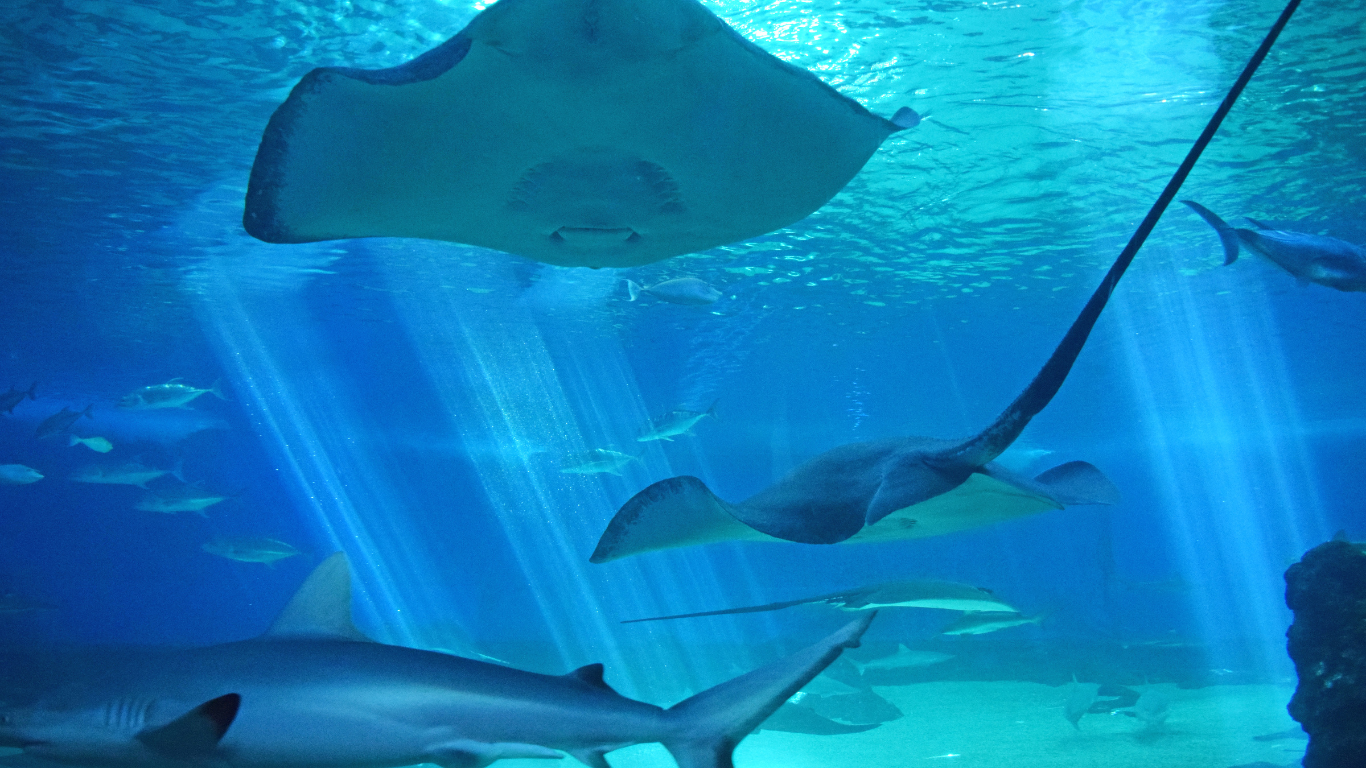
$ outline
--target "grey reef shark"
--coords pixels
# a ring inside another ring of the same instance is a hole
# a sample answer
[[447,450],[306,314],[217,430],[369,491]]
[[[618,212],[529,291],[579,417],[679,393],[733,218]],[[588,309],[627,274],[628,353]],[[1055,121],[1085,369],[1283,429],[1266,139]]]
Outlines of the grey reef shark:
[[1254,219],[1248,218],[1258,229],[1234,228],[1204,206],[1191,201],[1182,201],[1216,230],[1225,253],[1225,266],[1234,263],[1240,254],[1240,244],[1267,258],[1303,283],[1315,283],[1344,292],[1366,292],[1366,249],[1336,238],[1274,229]]
[[696,0],[502,0],[479,13],[454,38],[400,66],[376,70],[324,66],[305,74],[266,126],[252,169],[245,203],[244,228],[266,243],[291,243],[378,236],[427,238],[485,246],[554,265],[600,267],[637,266],[762,235],[792,224],[819,208],[845,186],[890,135],[920,122],[905,106],[889,119],[874,114],[805,70],[782,61],[744,38]]
[[340,552],[319,564],[263,637],[196,649],[111,651],[92,678],[60,686],[27,705],[0,708],[0,745],[23,751],[0,759],[0,765],[28,768],[63,765],[104,768],[382,768],[429,763],[446,768],[480,768],[502,758],[561,758],[564,751],[592,768],[609,768],[605,752],[639,743],[662,742],[682,768],[731,768],[733,748],[848,648],[857,646],[874,615],[870,612],[805,649],[713,687],[666,709],[620,696],[604,681],[602,664],[590,664],[562,676],[544,675],[451,655],[377,643],[364,636],[352,623],[349,564]]
[[888,439],[838,446],[803,463],[773,485],[736,504],[719,498],[697,477],[680,476],[658,481],[633,496],[613,515],[589,559],[601,563],[649,551],[733,540],[787,541],[811,544],[895,540],[940,535],[1076,504],[1116,504],[1118,491],[1097,468],[1080,460],[1063,464],[1029,479],[995,462],[1058,392],[1122,276],[1298,5],[1298,0],[1291,0],[1098,286],[1046,363],[1024,391],[984,430],[968,439],[952,440],[924,437]]

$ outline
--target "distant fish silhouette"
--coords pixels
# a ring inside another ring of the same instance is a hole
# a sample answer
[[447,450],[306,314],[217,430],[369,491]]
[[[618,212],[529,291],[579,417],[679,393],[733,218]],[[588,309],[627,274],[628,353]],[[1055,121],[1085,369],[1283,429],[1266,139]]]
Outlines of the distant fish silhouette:
[[636,301],[642,292],[667,302],[685,305],[705,305],[714,303],[722,297],[722,293],[705,282],[697,278],[688,277],[665,281],[649,287],[643,287],[627,279],[629,301]]
[[12,387],[9,391],[0,394],[0,412],[11,413],[16,406],[26,398],[31,400],[35,400],[36,385],[35,381],[27,391],[17,389]]
[[814,735],[838,735],[864,732],[879,727],[879,722],[855,724],[841,723],[818,714],[810,703],[820,698],[798,693],[790,700],[782,704],[777,711],[760,725],[758,729]]
[[955,620],[941,632],[947,635],[978,635],[1029,624],[1039,624],[1044,618],[1042,614],[1029,617],[1017,612],[986,612],[966,613]]
[[82,411],[74,411],[64,406],[60,411],[50,416],[39,424],[35,431],[35,436],[40,439],[51,437],[66,432],[82,416],[93,419],[92,404]]
[[1277,230],[1251,219],[1257,230],[1232,227],[1202,205],[1191,201],[1182,201],[1213,227],[1218,234],[1225,253],[1225,265],[1232,264],[1238,257],[1241,244],[1266,257],[1301,281],[1312,282],[1344,292],[1366,291],[1366,249],[1333,237]]
[[805,604],[823,604],[850,611],[890,607],[905,607],[968,611],[1006,612],[1014,609],[985,589],[960,583],[937,580],[909,580],[884,583],[810,597],[753,606],[622,621],[626,623],[719,615],[772,611]]
[[237,538],[220,538],[204,543],[201,547],[205,552],[240,562],[257,563],[273,566],[274,562],[301,554],[300,550],[289,544],[278,539],[263,537]]
[[633,461],[639,461],[639,457],[606,449],[594,449],[584,453],[569,457],[561,467],[560,472],[564,474],[579,474],[588,475],[605,473],[620,476],[622,468]]
[[202,389],[180,383],[179,377],[162,384],[142,387],[123,397],[118,404],[121,409],[145,410],[165,408],[185,408],[192,401],[204,394],[212,394],[222,401],[227,399],[220,390],[220,383],[216,381],[210,388]]
[[716,417],[716,401],[714,401],[704,413],[682,409],[676,409],[651,422],[637,439],[638,443],[659,440],[671,441],[673,437],[681,435],[690,435],[693,427],[705,417]]
[[42,474],[30,467],[19,464],[0,465],[0,484],[19,485],[34,483],[44,478]]

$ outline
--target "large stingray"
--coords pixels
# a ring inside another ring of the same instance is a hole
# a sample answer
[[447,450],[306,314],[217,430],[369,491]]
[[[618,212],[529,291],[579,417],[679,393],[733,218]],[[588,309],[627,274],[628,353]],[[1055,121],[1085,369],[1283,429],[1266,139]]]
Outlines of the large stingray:
[[289,243],[372,236],[417,237],[481,245],[564,266],[621,267],[647,263],[760,235],[793,223],[820,207],[852,178],[887,136],[918,121],[907,108],[889,120],[876,116],[801,68],[787,64],[750,43],[695,0],[499,0],[447,42],[403,65],[379,71],[324,66],[307,74],[269,120],[251,174],[243,224],[251,235],[268,242]]
[[627,501],[612,518],[589,559],[598,564],[642,552],[726,540],[775,539],[814,544],[910,538],[937,535],[1079,503],[1115,503],[1118,492],[1099,470],[1084,462],[1070,462],[1029,480],[994,463],[1059,390],[1119,280],[1300,2],[1291,0],[1173,176],[1047,362],[1026,389],[983,432],[961,441],[914,437],[844,445],[828,451],[799,466],[775,484],[738,504],[718,498],[697,478],[683,475],[654,483]]

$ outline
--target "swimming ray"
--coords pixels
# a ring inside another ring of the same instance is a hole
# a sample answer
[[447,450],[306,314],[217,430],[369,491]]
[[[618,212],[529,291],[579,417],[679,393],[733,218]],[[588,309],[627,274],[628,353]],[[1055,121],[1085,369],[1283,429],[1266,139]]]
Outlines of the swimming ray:
[[243,222],[249,234],[268,242],[289,243],[373,236],[419,237],[484,246],[563,266],[620,267],[639,265],[752,237],[792,224],[822,206],[854,176],[886,137],[917,120],[908,108],[888,120],[875,115],[804,70],[779,60],[743,38],[695,0],[503,0],[477,15],[461,33],[404,65],[378,71],[325,66],[307,74],[273,115],[264,133],[250,177]]
[[915,437],[846,445],[832,449],[799,466],[775,484],[737,505],[718,498],[696,477],[680,476],[657,482],[630,498],[611,519],[589,560],[600,563],[648,551],[729,540],[782,540],[812,544],[832,544],[855,540],[886,540],[938,535],[1073,504],[1117,502],[1117,491],[1098,469],[1084,462],[1069,462],[1028,480],[994,463],[1058,392],[1117,284],[1300,2],[1290,1],[1189,152],[1046,363],[1025,390],[981,433],[960,441]]

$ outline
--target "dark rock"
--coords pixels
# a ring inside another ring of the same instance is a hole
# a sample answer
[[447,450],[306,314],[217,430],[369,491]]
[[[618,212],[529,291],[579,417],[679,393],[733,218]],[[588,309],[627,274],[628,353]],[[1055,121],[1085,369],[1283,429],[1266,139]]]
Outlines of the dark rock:
[[1286,603],[1294,613],[1294,622],[1288,631],[1288,650],[1300,682],[1287,710],[1310,737],[1303,764],[1307,768],[1366,768],[1366,555],[1360,546],[1337,539],[1314,548],[1286,571]]

